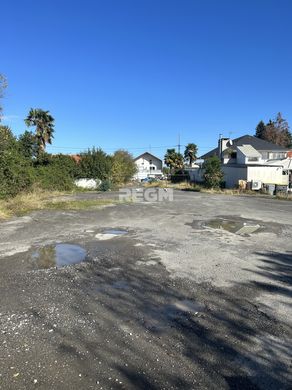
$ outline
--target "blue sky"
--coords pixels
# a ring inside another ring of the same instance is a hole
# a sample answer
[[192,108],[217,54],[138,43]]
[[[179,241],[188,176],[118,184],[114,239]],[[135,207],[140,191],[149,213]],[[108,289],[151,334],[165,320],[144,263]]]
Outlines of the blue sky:
[[99,146],[110,152],[118,148],[126,148],[136,156],[151,146],[151,152],[163,157],[166,147],[176,146],[180,132],[182,146],[191,141],[198,144],[201,154],[216,145],[219,133],[235,138],[247,133],[252,134],[257,123],[262,119],[266,121],[280,110],[292,126],[292,0],[77,0],[4,0],[1,4],[1,35],[0,72],[7,76],[9,84],[3,104],[6,124],[10,124],[17,135],[26,129],[23,120],[32,106],[50,110],[56,121],[55,141],[48,151],[72,153],[94,145]]

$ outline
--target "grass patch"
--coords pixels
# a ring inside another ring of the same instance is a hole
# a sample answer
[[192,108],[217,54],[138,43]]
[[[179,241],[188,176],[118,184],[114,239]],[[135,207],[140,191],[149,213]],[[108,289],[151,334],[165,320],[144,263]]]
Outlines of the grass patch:
[[79,210],[92,209],[117,203],[117,201],[106,199],[96,199],[94,200],[77,200],[59,201],[55,200],[55,201],[48,202],[46,203],[44,208],[48,209],[59,210]]
[[108,199],[70,200],[58,200],[59,195],[60,196],[68,195],[73,193],[69,193],[54,191],[33,190],[35,191],[27,193],[22,193],[11,199],[7,200],[0,200],[0,219],[6,219],[13,216],[21,216],[35,210],[42,210],[46,209],[57,210],[77,210],[92,209],[116,203],[116,201]]

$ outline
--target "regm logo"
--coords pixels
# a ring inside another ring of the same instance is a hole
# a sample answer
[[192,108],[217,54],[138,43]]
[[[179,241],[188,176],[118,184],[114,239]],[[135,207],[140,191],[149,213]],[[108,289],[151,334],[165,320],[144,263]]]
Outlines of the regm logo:
[[119,200],[122,201],[145,202],[154,202],[173,201],[173,189],[169,188],[139,188],[133,189],[125,188],[119,190]]

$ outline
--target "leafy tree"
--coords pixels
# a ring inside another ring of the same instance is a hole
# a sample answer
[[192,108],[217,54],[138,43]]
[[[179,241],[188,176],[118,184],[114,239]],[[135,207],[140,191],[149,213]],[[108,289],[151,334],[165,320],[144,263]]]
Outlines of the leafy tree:
[[166,153],[164,157],[164,160],[165,164],[170,168],[171,172],[172,170],[181,169],[184,167],[184,162],[183,155],[175,151],[175,149],[167,149]]
[[86,152],[80,154],[81,159],[79,163],[79,177],[81,178],[96,179],[105,180],[109,178],[112,164],[112,160],[110,156],[109,156],[101,149],[92,148],[90,151],[90,149]]
[[1,125],[0,126],[0,153],[8,149],[12,149],[17,147],[17,140],[15,136],[13,135],[12,131],[9,126]]
[[40,155],[45,149],[47,143],[51,144],[53,136],[54,130],[54,118],[50,115],[49,111],[45,111],[41,109],[31,109],[26,119],[25,118],[25,123],[28,127],[32,126],[36,127],[35,131],[35,135],[37,140],[38,148],[38,155]]
[[203,165],[204,171],[204,176],[205,182],[207,187],[212,188],[219,188],[222,183],[224,175],[221,169],[221,164],[220,160],[217,156],[213,156],[207,159],[206,159]]
[[165,176],[168,176],[170,173],[170,168],[168,167],[164,167],[163,166],[162,171]]
[[52,163],[45,165],[37,165],[34,169],[35,179],[34,179],[38,187],[51,191],[71,191],[74,187],[74,182],[67,169],[62,166]]
[[189,143],[186,147],[184,153],[184,160],[188,162],[190,167],[192,167],[193,162],[197,159],[197,154],[198,150],[197,145],[193,143]]
[[5,198],[17,195],[21,191],[29,189],[32,183],[32,172],[30,164],[19,151],[17,140],[8,126],[0,125],[0,198]]
[[290,147],[292,143],[292,136],[289,127],[288,122],[283,118],[281,113],[278,113],[274,121],[270,119],[266,125],[261,121],[258,125],[256,129],[256,135],[257,137],[278,145],[285,147]]
[[281,145],[285,147],[290,147],[292,143],[292,137],[289,126],[288,122],[283,118],[281,113],[279,112],[276,117],[275,123],[275,127],[279,135],[279,145]]
[[[4,75],[0,74],[0,99],[3,98],[4,94],[4,91],[7,86],[7,81]],[[1,121],[2,112],[3,110],[1,104],[0,105],[0,123]]]
[[6,198],[14,196],[18,194],[19,192],[27,190],[30,188],[33,182],[33,177],[31,164],[28,161],[19,151],[17,148],[10,147],[0,152],[0,198]]
[[19,136],[18,141],[19,148],[21,152],[26,158],[30,158],[31,159],[37,157],[38,153],[38,144],[37,139],[34,133],[26,130],[24,133]]
[[52,165],[57,169],[62,170],[67,175],[72,178],[77,178],[79,175],[79,166],[76,162],[71,156],[62,154],[59,154],[51,156],[50,163]]
[[265,133],[266,127],[265,123],[261,120],[258,124],[256,128],[255,136],[258,138],[264,139],[263,138]]
[[117,184],[123,184],[129,181],[134,175],[137,171],[137,167],[135,163],[132,155],[128,152],[124,150],[117,150],[114,154],[112,158],[112,163],[111,174],[113,182]]
[[48,190],[69,191],[74,188],[74,178],[78,177],[79,169],[78,165],[70,156],[61,154],[55,155],[51,155],[46,153],[42,153],[40,157],[34,161],[35,180],[40,188]]

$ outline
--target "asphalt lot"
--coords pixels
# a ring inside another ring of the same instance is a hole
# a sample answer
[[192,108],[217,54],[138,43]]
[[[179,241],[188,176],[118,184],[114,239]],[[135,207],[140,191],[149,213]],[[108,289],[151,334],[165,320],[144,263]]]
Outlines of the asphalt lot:
[[[0,389],[269,389],[291,389],[292,325],[291,295],[292,267],[292,202],[280,201],[268,198],[202,194],[203,193],[175,192],[173,201],[127,203],[110,206],[98,210],[76,211],[42,211],[0,223]],[[79,254],[86,252],[85,262],[60,268],[52,268],[51,260],[59,250],[75,249],[69,245],[78,245]],[[77,195],[83,199],[101,196],[116,197],[116,194],[99,195],[93,193]]]

